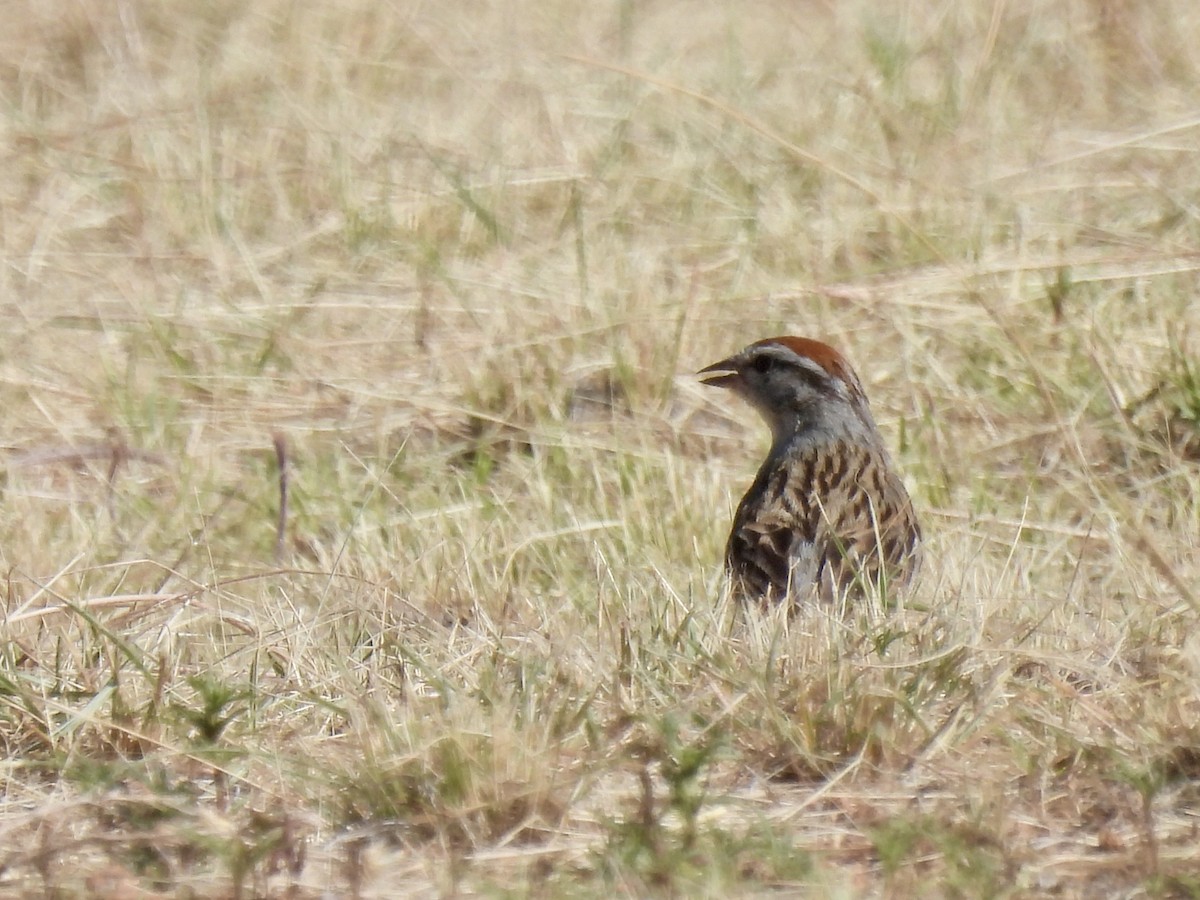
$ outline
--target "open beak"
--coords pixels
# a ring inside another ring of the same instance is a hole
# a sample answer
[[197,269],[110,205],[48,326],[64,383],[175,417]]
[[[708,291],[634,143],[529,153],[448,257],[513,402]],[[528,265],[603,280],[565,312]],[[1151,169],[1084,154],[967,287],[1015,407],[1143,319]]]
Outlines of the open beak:
[[729,389],[735,389],[742,383],[742,379],[736,357],[730,357],[706,367],[696,373],[704,384]]

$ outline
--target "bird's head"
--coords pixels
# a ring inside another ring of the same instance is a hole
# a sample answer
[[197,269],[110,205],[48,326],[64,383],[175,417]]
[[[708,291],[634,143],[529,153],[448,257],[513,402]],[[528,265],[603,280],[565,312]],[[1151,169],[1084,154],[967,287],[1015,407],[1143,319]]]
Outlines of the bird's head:
[[831,437],[840,437],[845,433],[874,434],[875,426],[859,379],[841,353],[824,343],[809,338],[782,336],[757,341],[733,355],[699,371],[703,383],[731,390],[755,406],[771,428],[777,445],[803,435],[818,436],[823,430]]

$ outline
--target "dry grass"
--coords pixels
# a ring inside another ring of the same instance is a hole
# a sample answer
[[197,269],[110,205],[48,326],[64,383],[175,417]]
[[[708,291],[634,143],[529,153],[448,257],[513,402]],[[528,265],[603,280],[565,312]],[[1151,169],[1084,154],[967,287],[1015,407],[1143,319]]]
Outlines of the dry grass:
[[[0,40],[1,397],[6,448],[0,557],[5,567],[0,733],[6,752],[0,819],[0,894],[19,896],[729,895],[1099,897],[1200,895],[1200,320],[1196,298],[1200,257],[1200,13],[1190,0],[1002,0],[998,2],[550,3],[16,2]],[[748,411],[700,389],[688,373],[752,339],[783,331],[825,337],[855,360],[932,535],[924,583],[893,615],[739,614],[723,599],[719,557],[725,526],[766,439]],[[287,451],[291,507],[279,548],[276,434]]]

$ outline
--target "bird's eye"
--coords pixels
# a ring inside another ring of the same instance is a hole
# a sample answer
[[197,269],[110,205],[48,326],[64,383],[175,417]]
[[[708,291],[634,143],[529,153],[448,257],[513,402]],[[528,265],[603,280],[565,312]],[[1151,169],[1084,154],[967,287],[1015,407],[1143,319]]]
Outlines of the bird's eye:
[[761,355],[752,360],[751,366],[757,373],[764,374],[772,368],[774,362],[769,356]]

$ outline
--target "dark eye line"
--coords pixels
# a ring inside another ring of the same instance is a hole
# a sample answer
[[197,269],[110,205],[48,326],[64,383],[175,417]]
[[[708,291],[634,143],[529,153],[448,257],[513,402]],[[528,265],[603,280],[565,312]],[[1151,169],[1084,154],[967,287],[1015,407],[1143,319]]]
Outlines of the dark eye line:
[[[792,367],[800,377],[814,389],[823,393],[827,392],[830,386],[828,379],[804,366],[797,365]],[[786,363],[765,353],[757,356],[750,362],[750,366],[757,374],[764,375]]]
[[804,366],[796,366],[795,369],[796,374],[813,389],[822,393],[828,393],[830,389],[830,382],[828,378]]
[[823,393],[829,393],[831,390],[831,384],[829,378],[817,374],[808,370],[803,370],[803,376],[808,383],[815,389]]

